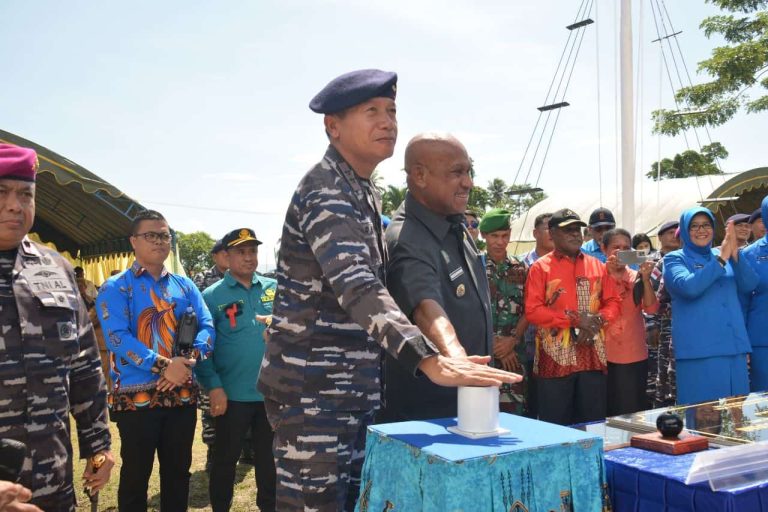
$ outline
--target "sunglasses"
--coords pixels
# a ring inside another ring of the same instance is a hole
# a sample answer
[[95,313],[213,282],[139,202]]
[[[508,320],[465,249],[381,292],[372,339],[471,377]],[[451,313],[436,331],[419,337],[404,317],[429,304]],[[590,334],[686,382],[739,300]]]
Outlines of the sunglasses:
[[475,220],[468,222],[466,220],[462,223],[467,227],[471,227],[469,228],[477,229],[479,226],[479,222]]

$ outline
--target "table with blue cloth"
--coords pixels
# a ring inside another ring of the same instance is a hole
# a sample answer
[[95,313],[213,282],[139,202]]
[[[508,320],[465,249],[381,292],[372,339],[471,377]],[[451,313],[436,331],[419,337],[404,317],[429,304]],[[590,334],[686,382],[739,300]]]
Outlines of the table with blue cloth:
[[764,484],[727,491],[712,492],[707,482],[690,485],[685,485],[685,480],[696,453],[675,456],[629,447],[605,452],[605,464],[614,512],[632,511],[675,512],[695,511],[708,512],[753,512],[768,511],[768,484]]
[[457,425],[456,418],[373,425],[368,430],[365,462],[362,473],[361,495],[356,510],[360,512],[379,512],[386,510],[417,512],[461,512],[559,511],[598,512],[604,510],[607,491],[604,475],[602,438],[578,430],[507,414],[500,414],[500,427],[510,430],[509,434],[483,439],[471,439],[449,432],[445,427]]

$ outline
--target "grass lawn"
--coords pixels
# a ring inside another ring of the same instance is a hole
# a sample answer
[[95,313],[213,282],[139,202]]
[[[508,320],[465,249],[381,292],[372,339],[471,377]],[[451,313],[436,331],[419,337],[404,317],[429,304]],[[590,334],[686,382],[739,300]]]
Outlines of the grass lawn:
[[[211,510],[208,495],[208,477],[204,470],[207,449],[201,438],[201,423],[198,419],[193,449],[192,459],[189,504],[189,510]],[[232,511],[259,511],[255,503],[256,493],[254,470],[252,466],[239,464],[237,469]],[[112,452],[116,461],[109,484],[99,493],[99,511],[117,511],[117,492],[121,462],[120,457],[120,438],[115,424],[111,424],[112,442]],[[156,459],[148,490],[149,510],[158,511],[160,506],[159,469]],[[83,460],[77,458],[74,462],[74,469],[75,481],[79,484],[85,465]],[[90,511],[90,503],[84,493],[78,492],[78,511]],[[76,435],[73,430],[72,440],[75,457],[79,457]]]

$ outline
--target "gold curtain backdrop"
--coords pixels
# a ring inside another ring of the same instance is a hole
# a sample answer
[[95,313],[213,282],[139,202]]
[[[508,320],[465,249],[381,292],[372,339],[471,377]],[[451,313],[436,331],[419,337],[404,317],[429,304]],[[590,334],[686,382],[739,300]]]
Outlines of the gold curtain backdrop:
[[98,286],[104,283],[110,276],[112,271],[117,270],[121,271],[130,267],[134,260],[134,253],[114,253],[110,254],[86,258],[79,260],[79,264],[83,267],[86,279],[90,280]]
[[[91,281],[97,286],[103,284],[110,276],[113,270],[124,270],[130,267],[134,260],[134,255],[132,252],[120,253],[112,253],[98,256],[82,258],[73,257],[68,251],[61,251],[51,242],[46,243],[41,241],[39,236],[35,233],[29,233],[29,238],[34,241],[57,251],[74,266],[79,266],[83,267],[86,279]],[[173,273],[182,275],[186,275],[182,265],[175,251],[171,251],[165,263],[166,268]]]

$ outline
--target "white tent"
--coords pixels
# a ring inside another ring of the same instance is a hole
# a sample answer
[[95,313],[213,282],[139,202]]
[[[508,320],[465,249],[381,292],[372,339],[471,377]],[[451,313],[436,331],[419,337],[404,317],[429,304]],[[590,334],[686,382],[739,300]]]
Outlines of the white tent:
[[[717,189],[740,173],[663,180],[658,183],[649,179],[644,179],[641,187],[636,187],[636,194],[641,195],[636,202],[637,217],[635,221],[636,231],[654,235],[657,228],[666,221],[679,219],[680,214],[683,210],[700,204]],[[599,207],[606,207],[616,215],[617,226],[622,227],[621,206],[616,195],[604,196],[601,205],[597,187],[580,187],[555,190],[547,198],[533,206],[527,213],[512,222],[509,252],[513,254],[520,254],[530,249],[535,243],[532,234],[535,218],[542,213],[550,213],[562,208],[569,208],[576,212],[586,223],[591,212]]]

